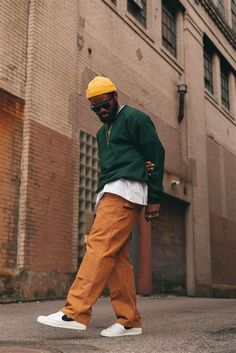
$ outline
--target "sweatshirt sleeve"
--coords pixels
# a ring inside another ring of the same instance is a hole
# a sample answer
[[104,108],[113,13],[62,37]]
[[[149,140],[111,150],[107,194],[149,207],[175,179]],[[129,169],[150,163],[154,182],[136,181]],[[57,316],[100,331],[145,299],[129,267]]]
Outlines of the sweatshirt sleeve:
[[157,133],[154,125],[151,119],[145,114],[141,113],[142,114],[139,119],[133,119],[133,136],[136,145],[138,149],[143,155],[145,161],[152,161],[155,165],[151,175],[148,179],[148,204],[155,204],[159,203],[162,197],[163,193],[163,184],[164,164],[165,152]]

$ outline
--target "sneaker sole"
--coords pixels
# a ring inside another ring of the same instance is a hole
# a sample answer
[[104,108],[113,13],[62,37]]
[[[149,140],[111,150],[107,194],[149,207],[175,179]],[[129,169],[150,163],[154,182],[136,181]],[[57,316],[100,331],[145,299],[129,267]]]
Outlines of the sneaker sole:
[[137,329],[131,329],[126,331],[128,332],[124,332],[119,334],[115,334],[103,333],[101,331],[101,336],[106,337],[116,337],[127,336],[138,335],[142,334],[142,329],[140,328],[135,328]]
[[38,317],[37,320],[39,323],[54,327],[60,328],[71,329],[83,331],[86,330],[86,325],[85,327],[81,326],[77,323],[73,323],[65,324],[56,322],[58,321],[48,320],[44,318]]

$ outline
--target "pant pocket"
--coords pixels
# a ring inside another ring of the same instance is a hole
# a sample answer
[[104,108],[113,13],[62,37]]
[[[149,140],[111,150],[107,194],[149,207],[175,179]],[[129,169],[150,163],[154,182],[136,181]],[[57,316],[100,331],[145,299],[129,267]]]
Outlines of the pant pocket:
[[112,301],[113,300],[114,300],[120,297],[121,293],[121,290],[119,289],[118,289],[111,291],[109,289],[109,295]]
[[127,200],[126,200],[123,205],[124,208],[129,209],[134,209],[134,207],[135,205]]
[[88,281],[91,282],[93,281],[99,264],[99,259],[87,254],[86,253],[79,268],[77,275],[77,277]]

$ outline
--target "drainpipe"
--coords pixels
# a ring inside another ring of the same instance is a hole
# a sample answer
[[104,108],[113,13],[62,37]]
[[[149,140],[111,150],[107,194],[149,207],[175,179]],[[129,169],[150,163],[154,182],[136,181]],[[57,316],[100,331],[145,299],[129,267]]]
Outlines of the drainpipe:
[[185,84],[180,84],[178,85],[179,101],[179,108],[178,121],[180,124],[183,119],[184,117],[184,105],[185,95],[187,92],[187,85]]
[[144,211],[144,207],[138,219],[138,274],[137,293],[143,295],[151,295],[152,291],[152,257],[151,236],[152,232],[151,227],[151,222],[146,222],[144,215],[145,209]]

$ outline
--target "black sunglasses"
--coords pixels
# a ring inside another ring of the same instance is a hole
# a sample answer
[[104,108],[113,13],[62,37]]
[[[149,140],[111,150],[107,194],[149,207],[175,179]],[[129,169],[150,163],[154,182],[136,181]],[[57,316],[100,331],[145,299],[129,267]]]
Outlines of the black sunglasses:
[[98,113],[99,112],[101,108],[106,109],[108,109],[110,106],[110,102],[113,97],[112,97],[107,100],[99,104],[95,105],[91,105],[90,109],[91,108],[95,113]]

